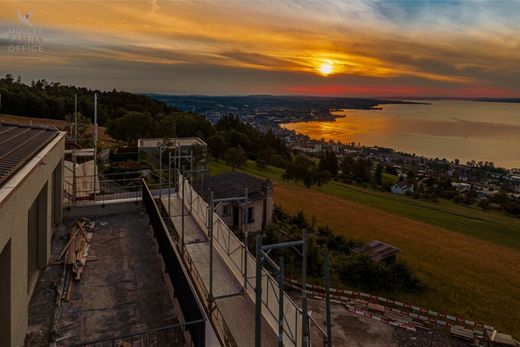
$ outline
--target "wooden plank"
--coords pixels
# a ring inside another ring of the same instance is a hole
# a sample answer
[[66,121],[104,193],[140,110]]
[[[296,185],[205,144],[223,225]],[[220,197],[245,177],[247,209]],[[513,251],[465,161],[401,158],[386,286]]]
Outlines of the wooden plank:
[[69,247],[72,241],[72,237],[69,237],[69,240],[65,246],[60,253],[60,254],[57,259],[59,260],[62,259]]

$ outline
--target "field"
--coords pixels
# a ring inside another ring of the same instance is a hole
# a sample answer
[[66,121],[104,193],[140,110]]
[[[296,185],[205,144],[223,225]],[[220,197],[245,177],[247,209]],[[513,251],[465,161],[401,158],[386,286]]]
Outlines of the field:
[[[328,225],[338,232],[350,237],[366,240],[378,239],[400,248],[401,252],[399,258],[409,263],[429,288],[419,294],[398,295],[400,300],[428,307],[434,310],[488,323],[516,336],[520,337],[520,321],[516,318],[520,305],[520,273],[518,269],[520,262],[520,220],[497,213],[492,213],[443,201],[437,203],[417,201],[409,198],[333,182],[321,188],[308,189],[293,183],[283,182],[280,177],[282,170],[270,167],[260,171],[251,162],[243,171],[269,179],[276,183],[274,195],[275,203],[292,213],[302,210],[309,216],[315,215],[319,223]],[[213,162],[211,168],[213,174],[229,171],[228,167],[221,163]]]

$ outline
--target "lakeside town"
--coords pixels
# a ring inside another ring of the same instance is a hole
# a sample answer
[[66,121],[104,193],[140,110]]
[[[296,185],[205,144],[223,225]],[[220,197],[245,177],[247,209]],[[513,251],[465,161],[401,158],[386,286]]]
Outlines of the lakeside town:
[[[384,185],[383,190],[402,195],[407,194],[419,199],[434,200],[441,197],[468,204],[477,204],[484,209],[502,206],[510,213],[518,215],[520,196],[520,168],[507,169],[495,166],[493,162],[472,160],[465,163],[457,159],[434,158],[398,151],[391,148],[376,146],[366,146],[360,143],[344,143],[337,141],[322,139],[318,140],[281,126],[285,123],[319,121],[333,122],[337,118],[331,111],[342,109],[378,109],[380,105],[396,103],[412,103],[397,100],[352,99],[338,98],[303,98],[261,96],[239,97],[157,96],[153,97],[180,108],[203,114],[214,125],[223,117],[233,115],[264,133],[271,133],[284,141],[287,146],[295,153],[303,154],[311,157],[322,158],[326,152],[334,152],[339,164],[346,157],[359,157],[369,159],[372,165],[373,170],[380,165],[386,173],[397,177],[397,181],[390,185]],[[337,178],[341,179],[341,166]]]

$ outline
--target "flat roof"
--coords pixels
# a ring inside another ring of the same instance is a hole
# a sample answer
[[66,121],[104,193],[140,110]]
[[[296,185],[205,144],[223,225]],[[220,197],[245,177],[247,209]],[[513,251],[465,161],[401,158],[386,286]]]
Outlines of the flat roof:
[[203,140],[198,137],[185,137],[183,138],[146,138],[138,140],[138,148],[157,148],[161,146],[166,146],[168,145],[173,147],[178,146],[193,146],[197,145],[202,146],[206,146],[206,144]]
[[22,167],[46,145],[55,137],[58,135],[59,131],[55,128],[43,126],[22,125],[14,123],[0,122],[0,188],[14,174]]
[[248,196],[250,199],[254,199],[259,196],[263,196],[264,189],[269,189],[273,184],[268,180],[261,179],[254,176],[239,172],[229,172],[219,175],[210,177],[204,180],[202,187],[197,183],[193,185],[194,188],[198,194],[205,198],[207,198],[210,191],[213,191],[214,199],[222,199],[243,196],[247,187],[248,191]]
[[[76,209],[77,214],[88,216],[89,222],[95,222],[86,264],[80,280],[70,282],[70,299],[62,302],[58,333],[59,339],[57,346],[62,347],[103,339],[115,338],[119,336],[145,332],[179,323],[179,319],[170,298],[168,287],[164,280],[160,256],[157,252],[146,214],[133,208],[126,211],[120,211],[115,207],[107,207],[102,216],[97,209]],[[50,266],[40,274],[29,307],[29,326],[27,340],[31,346],[49,346],[49,330],[52,314],[55,308],[55,295],[52,283],[62,277],[63,265]],[[64,220],[65,227],[56,230],[52,243],[52,254],[57,258],[67,242],[74,219]],[[173,334],[179,330],[171,328],[167,330],[171,344],[175,341]],[[137,346],[137,340],[127,344]]]

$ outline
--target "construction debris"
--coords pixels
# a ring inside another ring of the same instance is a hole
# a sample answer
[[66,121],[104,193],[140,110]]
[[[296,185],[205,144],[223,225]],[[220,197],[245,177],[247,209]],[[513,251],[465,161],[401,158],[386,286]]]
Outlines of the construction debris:
[[500,333],[496,330],[492,330],[494,331],[487,331],[486,337],[487,337],[490,343],[489,345],[492,346],[519,346],[519,343],[513,339],[511,335]]
[[80,280],[85,268],[87,261],[92,261],[99,260],[95,257],[89,257],[88,255],[95,225],[95,222],[91,222],[85,218],[80,218],[74,222],[69,234],[69,239],[67,243],[60,253],[57,259],[53,259],[52,265],[63,264],[63,272],[58,282],[54,284],[56,295],[55,308],[50,329],[50,344],[55,345],[59,338],[59,320],[61,311],[62,301],[64,300],[68,302],[71,298],[72,294],[72,280]]
[[65,257],[65,263],[72,266],[72,271],[75,280],[80,280],[86,264],[91,241],[95,224],[95,222],[90,222],[86,219],[77,219],[70,232],[70,236],[69,241],[60,254],[58,261]]

